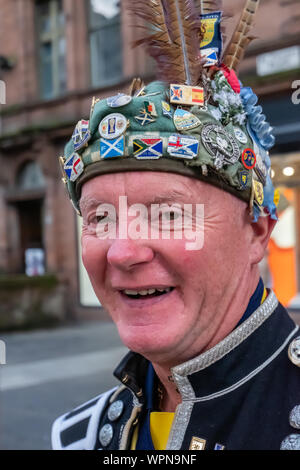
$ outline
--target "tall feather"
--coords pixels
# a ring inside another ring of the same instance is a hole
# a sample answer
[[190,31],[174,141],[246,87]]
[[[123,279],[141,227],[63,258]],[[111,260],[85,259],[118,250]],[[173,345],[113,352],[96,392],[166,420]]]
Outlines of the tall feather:
[[241,15],[239,22],[227,47],[223,55],[223,61],[226,66],[231,69],[237,70],[237,68],[242,59],[243,59],[246,48],[253,38],[249,34],[253,26],[254,21],[255,17],[259,4],[259,0],[247,0],[244,8]]
[[200,83],[205,59],[201,57],[199,46],[201,39],[201,34],[200,29],[201,23],[194,6],[194,0],[126,0],[127,9],[148,23],[146,27],[149,33],[147,37],[135,42],[135,45],[145,44],[150,55],[157,61],[160,78],[166,81],[175,83],[191,85],[196,85]]

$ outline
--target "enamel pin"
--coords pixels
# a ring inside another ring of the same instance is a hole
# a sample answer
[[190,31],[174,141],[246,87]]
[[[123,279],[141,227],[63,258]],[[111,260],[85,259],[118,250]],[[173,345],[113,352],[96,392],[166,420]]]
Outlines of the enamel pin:
[[106,139],[115,139],[121,135],[125,132],[128,126],[128,122],[125,116],[121,114],[117,113],[113,113],[106,116],[101,122],[99,126],[99,130],[100,136]]
[[195,87],[183,85],[171,84],[170,87],[170,102],[176,104],[191,105],[189,106],[195,105],[204,106],[204,89],[201,87]]
[[109,139],[111,140],[104,139],[100,139],[100,151],[101,159],[105,159],[124,156],[125,144],[125,139],[124,135],[121,135],[121,136],[115,139]]
[[186,159],[191,159],[195,158],[198,154],[199,142],[198,140],[191,136],[176,134],[170,136],[167,150],[170,156],[175,157]]
[[74,150],[77,151],[83,147],[86,146],[91,137],[91,134],[89,128],[89,121],[87,120],[80,120],[77,124],[74,131],[72,136],[72,140],[74,145]]
[[196,437],[193,436],[189,447],[189,450],[204,450],[206,446],[206,441],[207,440]]
[[64,170],[68,178],[71,182],[75,182],[82,173],[83,173],[84,169],[84,165],[79,154],[75,153],[74,153],[65,161],[64,166]]
[[138,139],[133,140],[133,154],[135,158],[140,159],[159,159],[163,154],[163,143],[162,139],[158,138],[153,138],[143,137]]
[[250,170],[254,168],[256,163],[256,155],[252,149],[248,148],[243,151],[241,159],[243,164],[246,169]]
[[196,116],[191,113],[180,108],[178,108],[175,112],[173,118],[174,124],[177,130],[182,131],[195,128],[200,126],[201,125],[201,121]]

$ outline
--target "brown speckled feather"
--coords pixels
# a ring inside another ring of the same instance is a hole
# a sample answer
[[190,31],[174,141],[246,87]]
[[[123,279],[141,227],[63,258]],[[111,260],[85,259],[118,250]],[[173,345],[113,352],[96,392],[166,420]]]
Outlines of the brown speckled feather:
[[204,60],[201,56],[199,47],[201,39],[201,23],[198,17],[193,0],[125,0],[126,8],[133,13],[144,20],[147,24],[148,36],[136,42],[134,45],[145,44],[150,55],[157,61],[158,65],[159,78],[170,83],[175,83],[191,85],[195,86],[201,82]]
[[227,47],[223,55],[223,61],[225,65],[231,69],[237,70],[238,66],[243,58],[246,48],[253,38],[249,34],[253,26],[255,15],[257,11],[259,4],[259,0],[247,0],[246,4],[242,12],[239,22]]

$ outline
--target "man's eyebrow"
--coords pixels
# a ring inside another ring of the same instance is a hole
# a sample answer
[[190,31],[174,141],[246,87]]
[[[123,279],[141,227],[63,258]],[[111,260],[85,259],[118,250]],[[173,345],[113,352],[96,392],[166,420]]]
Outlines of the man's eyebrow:
[[[176,204],[177,202],[181,202],[182,200],[186,200],[190,195],[190,191],[183,192],[176,190],[172,190],[162,194],[157,194],[154,196],[149,197],[145,203],[146,207],[152,204],[158,204],[167,203],[167,202]],[[104,202],[93,197],[87,196],[82,196],[79,203],[81,211],[82,212],[94,207],[98,207],[100,205]]]
[[93,207],[99,206],[99,205],[103,203],[99,200],[98,199],[87,196],[82,196],[79,202],[79,204],[81,211],[82,212]]

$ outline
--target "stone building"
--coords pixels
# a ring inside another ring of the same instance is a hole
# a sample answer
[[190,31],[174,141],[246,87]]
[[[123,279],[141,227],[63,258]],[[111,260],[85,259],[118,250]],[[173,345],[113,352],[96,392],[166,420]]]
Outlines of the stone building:
[[[62,184],[58,159],[78,120],[88,117],[93,96],[103,98],[128,89],[133,77],[140,76],[147,82],[153,79],[153,62],[147,58],[142,48],[132,49],[131,44],[136,36],[136,23],[128,15],[122,2],[99,0],[0,0],[0,187],[0,296],[7,294],[8,284],[15,294],[4,301],[0,316],[12,319],[11,324],[25,322],[24,308],[30,314],[33,299],[48,314],[62,319],[103,318],[107,315],[98,308],[80,261],[78,220],[69,202]],[[265,108],[267,116],[275,129],[277,144],[273,152],[276,182],[293,189],[293,204],[298,202],[299,162],[300,151],[299,124],[300,106],[292,103],[292,83],[296,87],[300,66],[299,38],[300,28],[300,2],[291,0],[262,0],[256,30],[257,40],[250,46],[241,69],[241,77],[244,83],[253,86]],[[44,274],[40,278],[49,279],[51,289],[45,296],[32,274]],[[234,13],[244,2],[240,0],[224,0],[224,4]],[[293,168],[293,174],[288,177],[281,172],[287,167]],[[278,50],[277,58],[269,54]]]

